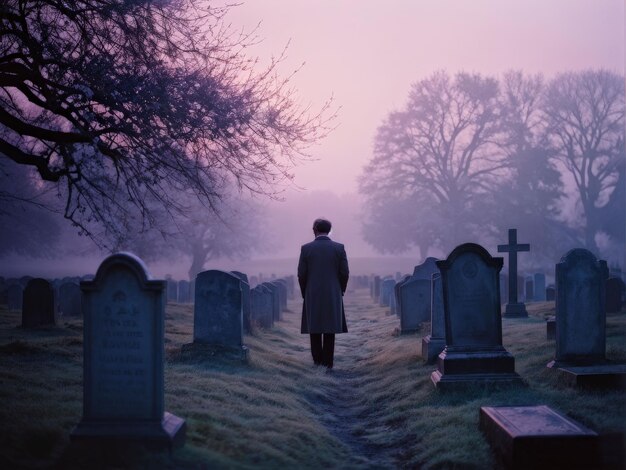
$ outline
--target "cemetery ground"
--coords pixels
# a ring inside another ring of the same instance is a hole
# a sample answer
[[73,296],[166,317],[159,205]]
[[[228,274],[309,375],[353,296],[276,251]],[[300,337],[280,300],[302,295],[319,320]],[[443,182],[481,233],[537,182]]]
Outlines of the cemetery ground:
[[[555,343],[546,339],[545,317],[554,313],[554,302],[529,304],[529,319],[503,319],[503,344],[515,357],[517,370],[528,386],[491,391],[479,389],[441,394],[429,380],[434,366],[424,364],[419,353],[428,324],[418,334],[398,335],[399,319],[372,301],[364,289],[345,295],[349,333],[337,336],[335,367],[330,373],[312,364],[307,335],[299,334],[301,300],[289,301],[289,311],[272,329],[256,331],[244,340],[250,351],[247,363],[232,357],[205,357],[194,351],[181,352],[181,346],[193,339],[193,305],[170,304],[166,307],[165,409],[187,420],[187,444],[169,454],[129,445],[98,447],[70,443],[69,434],[82,416],[82,319],[59,319],[56,327],[28,330],[20,328],[21,313],[0,308],[0,468],[385,468],[496,468],[490,447],[478,428],[480,406],[547,404],[601,434],[612,435],[626,431],[626,403],[623,392],[582,390],[565,387],[546,365],[554,356]],[[626,363],[626,316],[623,312],[607,316],[607,358]]]

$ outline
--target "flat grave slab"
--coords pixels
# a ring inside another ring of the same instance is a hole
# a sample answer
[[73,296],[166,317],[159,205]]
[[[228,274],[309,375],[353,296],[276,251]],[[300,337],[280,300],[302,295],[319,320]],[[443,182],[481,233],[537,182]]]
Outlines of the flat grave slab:
[[500,464],[508,469],[553,468],[583,469],[598,468],[600,463],[598,434],[545,405],[536,406],[500,407],[481,407],[479,427],[486,436]]
[[583,366],[571,366],[558,368],[561,377],[566,384],[573,387],[592,388],[610,388],[626,390],[626,364],[603,364],[605,365]]

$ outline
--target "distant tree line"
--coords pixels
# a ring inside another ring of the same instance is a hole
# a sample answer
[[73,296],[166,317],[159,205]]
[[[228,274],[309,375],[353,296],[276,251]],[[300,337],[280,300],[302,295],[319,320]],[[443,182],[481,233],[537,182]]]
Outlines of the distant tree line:
[[604,70],[559,73],[548,81],[543,76],[511,71],[498,78],[477,74],[436,72],[412,85],[405,108],[386,115],[377,131],[373,153],[360,178],[360,191],[365,199],[363,233],[369,243],[382,252],[398,253],[416,246],[424,257],[429,250],[437,249],[446,253],[459,243],[470,240],[502,242],[507,228],[518,227],[525,241],[531,243],[536,264],[551,260],[565,247],[582,246],[611,259],[623,259],[626,224],[626,159],[624,143],[625,123],[624,76]]

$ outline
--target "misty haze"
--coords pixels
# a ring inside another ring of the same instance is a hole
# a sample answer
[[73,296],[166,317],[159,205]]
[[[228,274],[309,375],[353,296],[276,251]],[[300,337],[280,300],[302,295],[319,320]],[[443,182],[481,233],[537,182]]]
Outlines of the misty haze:
[[[76,2],[7,0],[0,9],[0,347],[4,424],[0,461],[6,467],[88,467],[99,454],[105,467],[154,467],[511,468],[578,465],[617,469],[626,458],[615,438],[565,456],[545,450],[544,461],[513,461],[496,447],[499,406],[545,405],[603,435],[624,437],[626,365],[626,191],[625,6],[623,0],[399,1],[292,2],[285,0],[230,2],[91,0]],[[315,292],[333,292],[348,330],[313,331],[311,318],[319,299],[304,295],[311,280],[334,278],[335,272],[311,273],[306,245],[330,242],[340,260],[338,284]],[[144,446],[148,441],[177,452],[151,456],[133,447],[111,453],[101,437]],[[330,334],[336,362],[316,356],[314,334]],[[568,369],[600,366],[601,385]],[[40,406],[53,411],[44,421],[32,424]],[[443,397],[448,389],[468,394],[459,402]],[[545,410],[532,409],[533,423],[546,419]],[[604,396],[586,396],[589,387],[602,388]],[[332,222],[330,233],[318,229],[319,220]],[[430,419],[447,438],[426,429]]]

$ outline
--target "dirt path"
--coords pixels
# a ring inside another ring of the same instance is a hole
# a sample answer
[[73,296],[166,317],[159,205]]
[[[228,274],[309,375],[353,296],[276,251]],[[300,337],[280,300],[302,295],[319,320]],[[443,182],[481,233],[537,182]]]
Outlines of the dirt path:
[[367,400],[367,389],[364,385],[372,381],[370,369],[364,364],[364,360],[376,353],[368,345],[368,337],[373,328],[379,329],[379,323],[393,321],[391,318],[385,318],[385,312],[389,308],[381,308],[374,304],[365,291],[347,295],[345,299],[346,314],[348,321],[349,334],[336,335],[335,367],[329,374],[330,380],[325,384],[322,397],[318,396],[311,403],[316,409],[319,421],[328,429],[329,433],[349,449],[352,459],[342,463],[342,468],[396,468],[392,454],[394,449],[387,448],[376,444],[367,436],[387,430],[374,424],[371,415],[376,412]]

